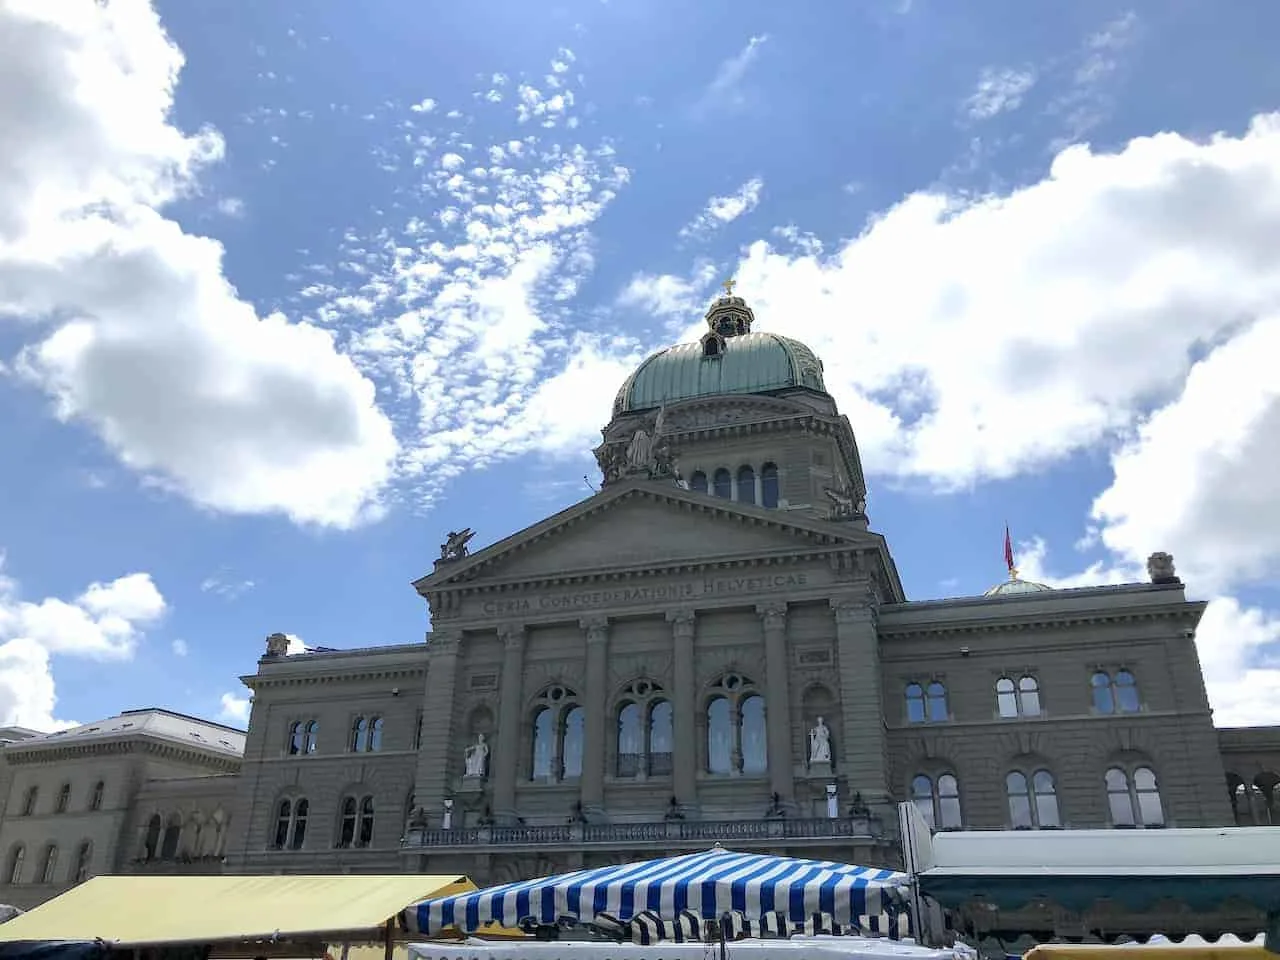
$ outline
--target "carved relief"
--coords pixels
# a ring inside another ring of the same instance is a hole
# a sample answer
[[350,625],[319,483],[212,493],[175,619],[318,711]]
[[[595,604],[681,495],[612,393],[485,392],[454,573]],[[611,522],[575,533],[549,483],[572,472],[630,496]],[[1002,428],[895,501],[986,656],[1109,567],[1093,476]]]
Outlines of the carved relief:
[[611,658],[609,662],[609,684],[611,690],[616,690],[629,681],[643,677],[665,685],[671,683],[672,658],[670,654],[653,653],[653,654],[637,654]]
[[759,668],[763,659],[763,650],[758,647],[740,645],[738,646],[714,647],[699,652],[697,681],[700,687],[708,685],[724,673],[731,670],[744,672],[754,680],[759,680],[762,672]]
[[526,662],[523,681],[524,691],[523,700],[528,701],[535,697],[548,687],[555,684],[561,684],[579,691],[583,684],[583,661],[581,657],[573,660],[561,659]]

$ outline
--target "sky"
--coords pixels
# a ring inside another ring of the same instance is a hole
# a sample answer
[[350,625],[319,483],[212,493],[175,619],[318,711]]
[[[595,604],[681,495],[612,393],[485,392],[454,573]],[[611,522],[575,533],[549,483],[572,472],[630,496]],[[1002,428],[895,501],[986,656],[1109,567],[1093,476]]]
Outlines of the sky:
[[758,0],[562,0],[548,4],[317,0],[205,5],[173,0],[0,0],[0,721],[46,730],[154,705],[243,725],[250,674],[270,632],[288,632],[296,649],[421,642],[430,618],[409,582],[429,571],[447,531],[472,526],[477,549],[589,495],[598,475],[591,454],[621,381],[649,351],[693,337],[720,282],[734,276],[763,329],[805,340],[824,358],[827,386],[853,425],[868,474],[871,526],[887,537],[910,599],[973,595],[1002,579],[1006,523],[1024,576],[1062,587],[1143,580],[1149,553],[1170,551],[1191,597],[1209,602],[1196,639],[1219,725],[1280,722],[1280,67],[1269,40],[1280,32],[1280,8],[1267,0],[1027,3],[1016,0],[847,0],[783,6]]

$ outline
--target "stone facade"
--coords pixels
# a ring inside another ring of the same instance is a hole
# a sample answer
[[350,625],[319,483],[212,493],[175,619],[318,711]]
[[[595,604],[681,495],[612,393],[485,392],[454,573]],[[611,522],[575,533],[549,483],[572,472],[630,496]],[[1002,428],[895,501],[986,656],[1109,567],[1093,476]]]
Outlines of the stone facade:
[[[802,345],[779,339],[804,376],[763,393],[698,394],[696,385],[660,408],[637,409],[630,378],[597,450],[603,488],[582,502],[472,554],[470,528],[451,533],[433,570],[414,584],[430,611],[431,629],[421,644],[287,656],[279,633],[245,683],[254,695],[242,760],[143,736],[78,753],[44,737],[5,748],[7,795],[0,850],[26,845],[29,872],[44,845],[92,841],[92,870],[465,873],[483,884],[713,845],[896,865],[895,803],[910,798],[939,829],[1207,826],[1271,822],[1279,813],[1280,729],[1215,731],[1193,638],[1205,605],[1187,600],[1168,557],[1153,556],[1151,582],[1065,591],[1012,579],[984,597],[908,602],[885,536],[870,527],[863,469],[851,425],[821,389],[821,365]],[[42,798],[68,780],[79,798],[97,777],[110,784],[100,811],[22,815],[23,791],[39,782]],[[731,339],[749,320],[713,325],[702,346],[708,363],[756,355]],[[155,816],[184,825],[168,856],[148,855],[147,828]],[[52,885],[0,894],[22,905],[68,881],[56,870]]]

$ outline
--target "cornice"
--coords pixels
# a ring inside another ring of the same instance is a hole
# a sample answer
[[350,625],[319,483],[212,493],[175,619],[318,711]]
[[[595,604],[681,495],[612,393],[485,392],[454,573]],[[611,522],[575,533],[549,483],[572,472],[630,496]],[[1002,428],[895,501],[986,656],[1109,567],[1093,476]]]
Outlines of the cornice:
[[1189,608],[1136,609],[1108,611],[1101,610],[1079,611],[1074,610],[1052,611],[1039,611],[1035,614],[989,620],[965,620],[923,624],[896,624],[882,620],[878,629],[882,639],[894,638],[901,639],[924,637],[966,636],[1034,631],[1050,628],[1073,628],[1090,626],[1163,622],[1185,622],[1194,625],[1199,619],[1201,611],[1195,604],[1187,604]]
[[36,745],[28,743],[23,750],[6,749],[5,762],[14,765],[37,765],[89,758],[138,754],[176,760],[230,773],[239,773],[243,759],[239,756],[225,755],[159,739],[121,738],[86,742]]
[[335,666],[316,672],[289,672],[276,675],[266,674],[243,675],[240,680],[247,687],[254,690],[264,688],[297,687],[336,683],[348,684],[355,681],[416,680],[426,676],[425,654],[424,650],[424,664],[419,667],[401,667],[340,669]]

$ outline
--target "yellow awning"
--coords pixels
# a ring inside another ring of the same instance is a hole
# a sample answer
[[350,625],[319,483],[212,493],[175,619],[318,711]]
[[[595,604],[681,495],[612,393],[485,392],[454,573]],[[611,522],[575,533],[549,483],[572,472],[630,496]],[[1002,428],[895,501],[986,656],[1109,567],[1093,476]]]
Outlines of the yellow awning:
[[1134,944],[1112,945],[1055,943],[1036,946],[1025,954],[1023,960],[1276,960],[1262,946],[1246,943],[1216,945],[1212,943],[1179,945],[1173,944],[1140,945]]
[[117,944],[210,943],[273,939],[324,939],[327,934],[372,931],[422,899],[478,889],[468,878],[453,876],[395,875],[391,876],[341,875],[333,876],[213,876],[201,877],[99,876],[0,926],[0,942],[55,940],[102,940]]

